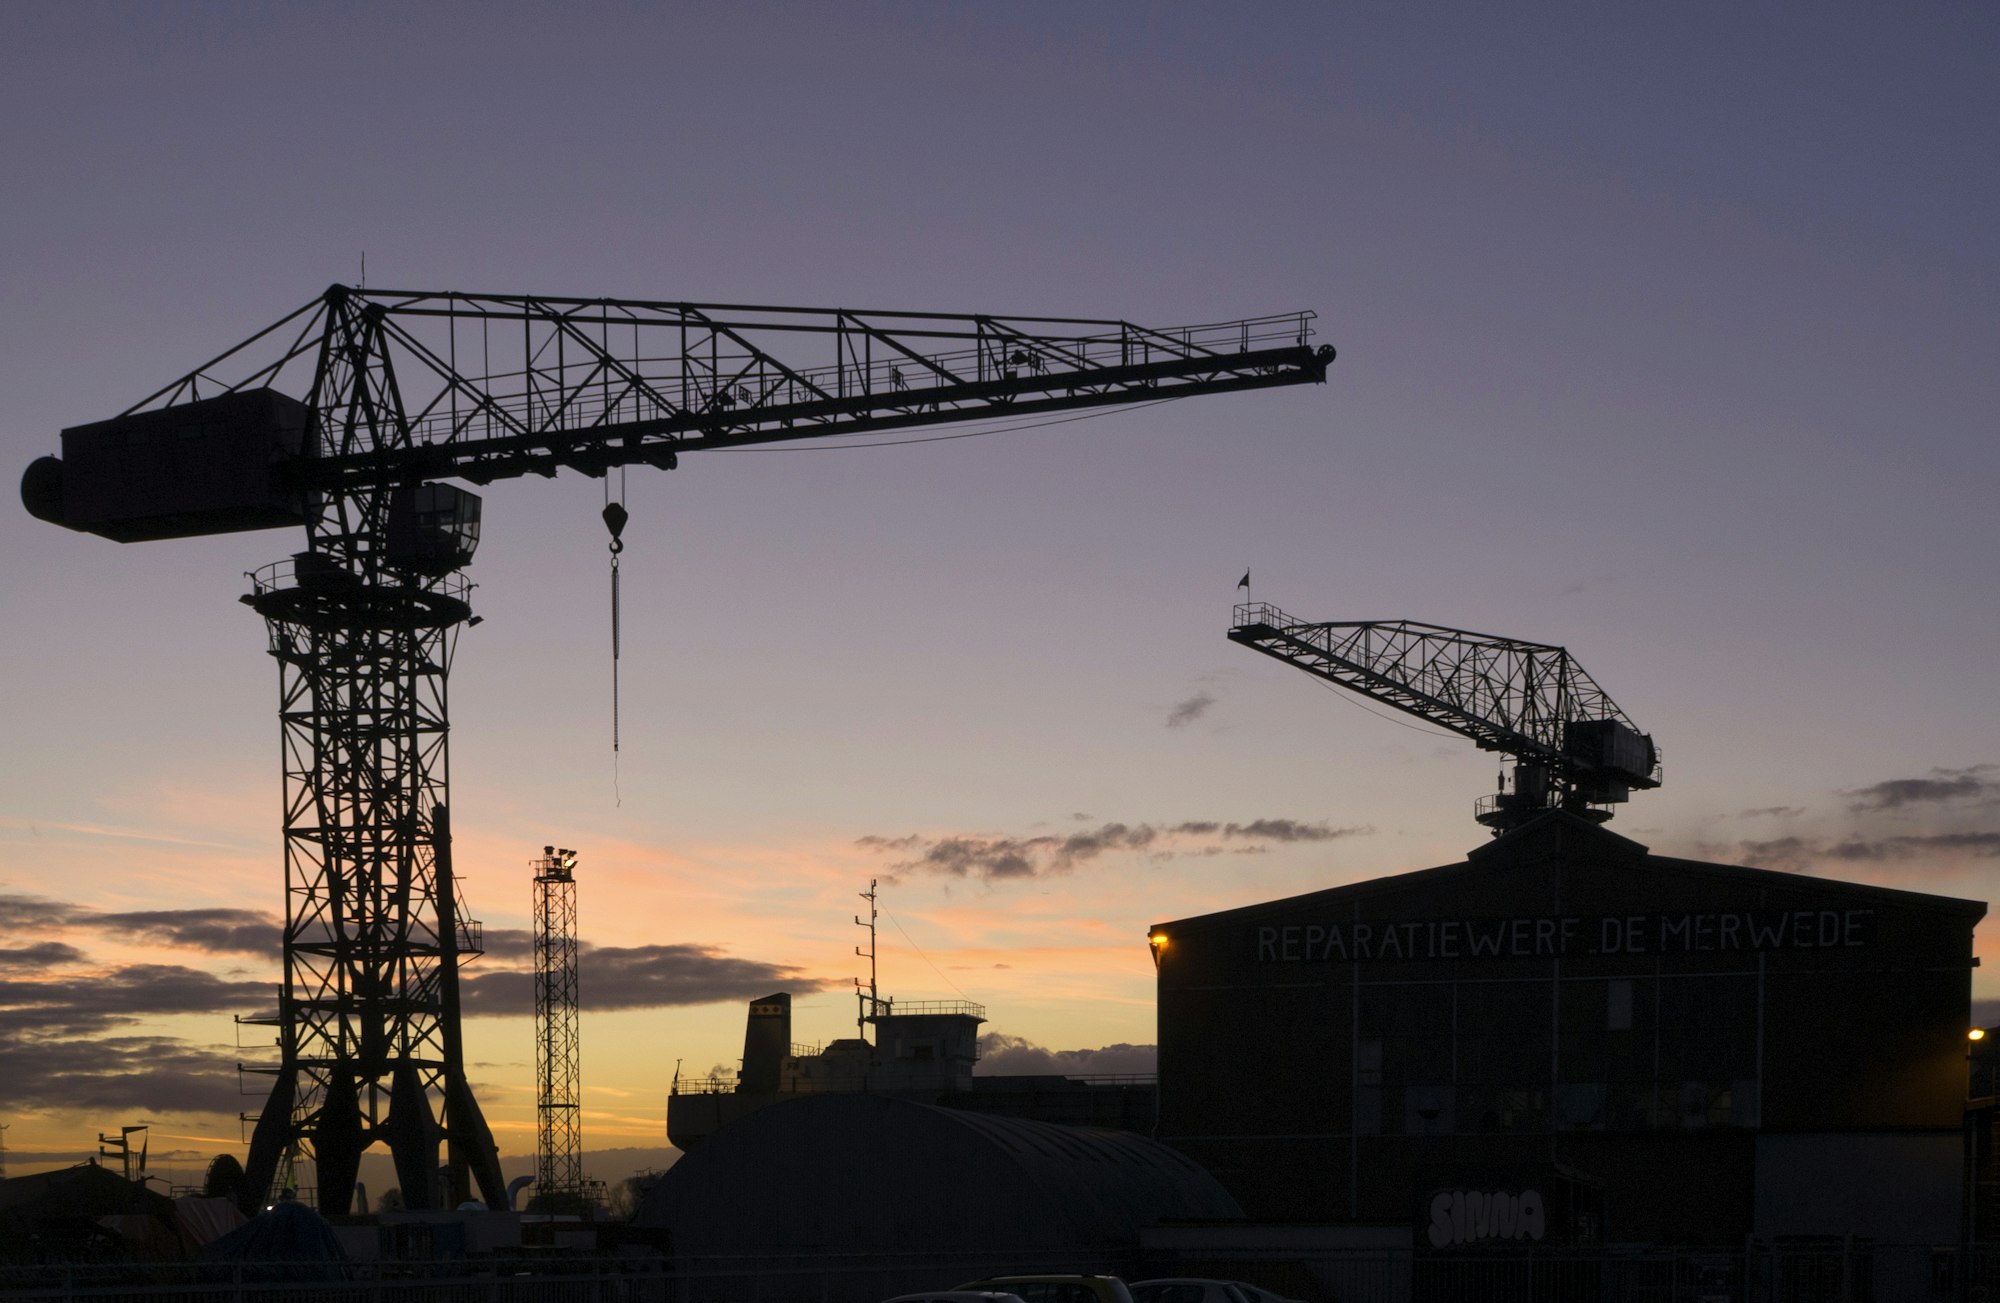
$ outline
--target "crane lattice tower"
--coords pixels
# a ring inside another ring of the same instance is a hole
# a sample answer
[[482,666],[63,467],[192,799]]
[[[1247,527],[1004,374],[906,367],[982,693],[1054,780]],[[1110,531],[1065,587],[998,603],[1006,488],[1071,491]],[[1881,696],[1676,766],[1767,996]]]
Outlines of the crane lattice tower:
[[546,1211],[581,1202],[583,1194],[578,973],[577,966],[575,852],[550,846],[531,863],[535,871],[535,1012],[538,1145],[535,1202]]
[[480,949],[450,881],[447,679],[460,631],[476,624],[463,571],[479,539],[481,499],[458,485],[570,470],[593,476],[634,464],[673,469],[683,453],[976,422],[1032,423],[1059,413],[1324,381],[1334,350],[1311,344],[1312,312],[1157,330],[1120,321],[352,289],[340,285],[109,420],[63,430],[63,456],[38,458],[22,476],[22,501],[35,517],[125,543],[303,525],[305,549],[254,574],[244,601],[264,617],[281,679],[286,900],[277,1062],[244,1169],[243,1203],[261,1205],[288,1154],[313,1158],[321,1211],[348,1212],[362,1150],[386,1142],[410,1208],[437,1206],[439,1140],[448,1144],[454,1197],[469,1178],[492,1207],[506,1200],[493,1140],[465,1078],[457,1015],[457,964]]

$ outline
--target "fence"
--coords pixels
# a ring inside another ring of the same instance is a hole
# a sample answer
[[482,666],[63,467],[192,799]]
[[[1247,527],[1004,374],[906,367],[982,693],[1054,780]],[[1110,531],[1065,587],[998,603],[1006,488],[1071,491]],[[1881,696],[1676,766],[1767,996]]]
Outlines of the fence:
[[1824,1239],[1753,1243],[1736,1250],[1610,1246],[1586,1249],[1547,1249],[1478,1255],[1417,1254],[1408,1249],[1347,1249],[1263,1246],[1241,1252],[1223,1252],[1211,1247],[1189,1252],[1150,1255],[1142,1268],[1152,1274],[1246,1280],[1310,1303],[2000,1303],[2000,1246],[1883,1245],[1857,1238],[1828,1237]]
[[901,1293],[941,1289],[995,1274],[1027,1272],[1130,1274],[1134,1260],[1114,1256],[1003,1253],[827,1254],[672,1260],[650,1256],[530,1256],[437,1262],[302,1264],[109,1263],[0,1267],[0,1299],[8,1303],[151,1303],[536,1303],[873,1303]]
[[1856,1239],[1816,1243],[1755,1244],[1733,1251],[1609,1248],[1469,1256],[1417,1255],[1406,1249],[1219,1252],[1211,1248],[1194,1255],[1014,1254],[826,1254],[725,1259],[595,1256],[350,1264],[341,1279],[300,1277],[324,1269],[302,1265],[113,1264],[0,1267],[0,1300],[11,1303],[184,1301],[188,1303],[875,1303],[901,1293],[935,1290],[997,1274],[1099,1272],[1134,1279],[1187,1275],[1246,1280],[1308,1303],[1989,1303],[2000,1303],[2000,1247],[1879,1245]]

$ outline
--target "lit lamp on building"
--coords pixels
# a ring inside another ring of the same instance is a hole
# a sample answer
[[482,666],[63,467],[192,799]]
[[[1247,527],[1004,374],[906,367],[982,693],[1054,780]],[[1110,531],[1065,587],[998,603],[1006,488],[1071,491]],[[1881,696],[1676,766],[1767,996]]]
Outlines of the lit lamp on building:
[[1157,970],[1161,962],[1162,956],[1169,943],[1167,934],[1160,932],[1153,932],[1148,939],[1149,945],[1154,964]]

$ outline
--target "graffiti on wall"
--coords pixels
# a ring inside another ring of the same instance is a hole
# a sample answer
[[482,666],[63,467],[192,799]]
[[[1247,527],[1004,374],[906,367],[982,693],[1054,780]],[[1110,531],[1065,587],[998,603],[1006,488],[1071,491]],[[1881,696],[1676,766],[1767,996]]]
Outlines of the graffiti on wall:
[[1530,1188],[1517,1191],[1442,1190],[1434,1193],[1429,1202],[1430,1220],[1425,1232],[1432,1248],[1441,1249],[1494,1241],[1519,1241],[1540,1242],[1546,1238],[1548,1229],[1544,1199],[1538,1190]]

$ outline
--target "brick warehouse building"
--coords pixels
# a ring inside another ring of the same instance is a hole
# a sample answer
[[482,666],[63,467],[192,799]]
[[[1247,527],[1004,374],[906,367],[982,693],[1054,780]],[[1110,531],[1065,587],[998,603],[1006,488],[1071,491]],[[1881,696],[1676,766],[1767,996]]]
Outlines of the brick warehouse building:
[[1553,812],[1451,864],[1157,926],[1160,1138],[1198,1160],[1259,1220],[1408,1226],[1418,1250],[1510,1241],[1741,1245],[1746,1238],[1849,1233],[1897,1243],[1955,1243],[1960,1233],[1972,933],[1984,904],[1779,872],[1667,858],[1572,815]]

